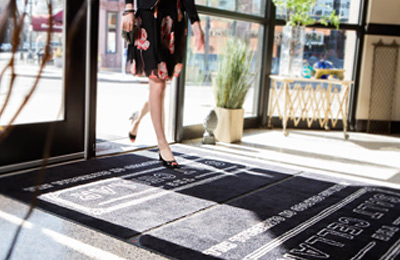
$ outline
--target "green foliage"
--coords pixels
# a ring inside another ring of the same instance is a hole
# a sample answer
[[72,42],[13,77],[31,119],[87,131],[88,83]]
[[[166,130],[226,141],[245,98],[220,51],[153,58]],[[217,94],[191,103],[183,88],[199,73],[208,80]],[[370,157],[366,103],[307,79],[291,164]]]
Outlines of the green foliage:
[[214,82],[214,91],[217,107],[221,107],[231,109],[238,109],[242,108],[247,93],[252,83],[254,76],[250,75],[250,67],[253,56],[252,52],[249,49],[249,45],[238,39],[232,39],[228,41],[226,52],[220,61],[218,70]]
[[294,26],[305,26],[314,24],[318,22],[326,26],[330,23],[334,25],[338,30],[340,22],[340,17],[333,11],[329,17],[323,16],[319,21],[311,17],[311,12],[315,6],[317,0],[272,0],[277,8],[283,10],[286,14],[287,25]]

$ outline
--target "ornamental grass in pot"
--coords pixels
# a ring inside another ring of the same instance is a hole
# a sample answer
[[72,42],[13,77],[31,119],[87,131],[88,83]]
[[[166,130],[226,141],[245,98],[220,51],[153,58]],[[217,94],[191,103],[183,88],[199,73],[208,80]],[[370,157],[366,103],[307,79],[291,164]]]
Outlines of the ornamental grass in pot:
[[216,107],[215,111],[218,118],[218,124],[216,129],[214,132],[215,136],[219,141],[231,143],[240,141],[243,133],[244,111],[243,106],[247,92],[252,84],[254,77],[250,70],[253,54],[246,43],[239,39],[230,39],[227,43],[226,53],[222,57],[219,63],[218,71],[213,79],[214,93],[216,103]]

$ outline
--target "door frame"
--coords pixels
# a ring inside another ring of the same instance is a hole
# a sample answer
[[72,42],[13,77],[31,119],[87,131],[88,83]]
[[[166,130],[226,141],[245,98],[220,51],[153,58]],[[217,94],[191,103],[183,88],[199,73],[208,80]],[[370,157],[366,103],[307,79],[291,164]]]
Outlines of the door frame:
[[43,151],[47,141],[48,134],[54,129],[54,134],[51,143],[53,149],[50,149],[49,158],[45,161],[48,163],[53,163],[83,158],[84,154],[85,91],[86,75],[86,16],[86,0],[65,0],[64,7],[64,41],[65,43],[64,50],[65,59],[63,75],[64,99],[64,119],[60,121],[55,121],[43,123],[39,123],[15,125],[9,135],[0,144],[0,150],[6,152],[2,152],[0,158],[0,175],[13,171],[39,166],[44,162],[43,155]]

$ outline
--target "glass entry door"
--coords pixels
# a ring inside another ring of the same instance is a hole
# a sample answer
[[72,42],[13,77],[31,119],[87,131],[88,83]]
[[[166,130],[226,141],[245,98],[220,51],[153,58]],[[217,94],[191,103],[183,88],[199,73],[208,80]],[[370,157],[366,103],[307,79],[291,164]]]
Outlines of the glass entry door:
[[[83,157],[84,145],[84,115],[86,39],[86,18],[83,10],[85,1],[81,0],[53,0],[51,12],[45,0],[29,0],[27,1],[9,1],[16,3],[17,14],[17,21],[24,13],[23,26],[19,34],[15,34],[16,27],[10,14],[0,48],[0,70],[5,72],[1,74],[0,89],[0,173],[4,173],[12,170],[39,165],[44,156],[44,151],[47,143],[51,145],[49,156],[51,160],[65,160],[72,157]],[[1,1],[0,8],[2,15],[9,10],[8,1]],[[15,45],[15,37],[19,38],[19,46]],[[46,46],[50,47],[47,52]],[[9,66],[10,62],[14,65]]]

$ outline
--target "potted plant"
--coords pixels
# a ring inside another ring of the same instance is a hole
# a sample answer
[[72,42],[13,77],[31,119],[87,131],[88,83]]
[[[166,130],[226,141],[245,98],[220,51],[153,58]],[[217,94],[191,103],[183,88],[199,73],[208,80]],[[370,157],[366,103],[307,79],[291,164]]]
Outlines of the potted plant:
[[318,22],[324,25],[333,24],[338,29],[340,21],[340,17],[333,11],[329,17],[323,16],[319,19],[314,18],[312,12],[316,4],[317,0],[272,0],[275,6],[286,15],[286,24],[283,29],[282,36],[282,40],[280,58],[280,67],[279,74],[283,76],[288,76],[301,77],[303,65],[303,54],[305,39],[305,26],[311,25]]
[[247,93],[253,81],[254,76],[250,73],[250,67],[253,55],[246,43],[238,39],[232,39],[227,42],[226,54],[222,56],[222,58],[219,63],[218,71],[213,79],[215,102],[216,100],[216,107],[215,111],[218,118],[218,125],[214,132],[216,138],[220,141],[230,143],[240,141],[243,133],[243,127],[244,115],[243,104]]

